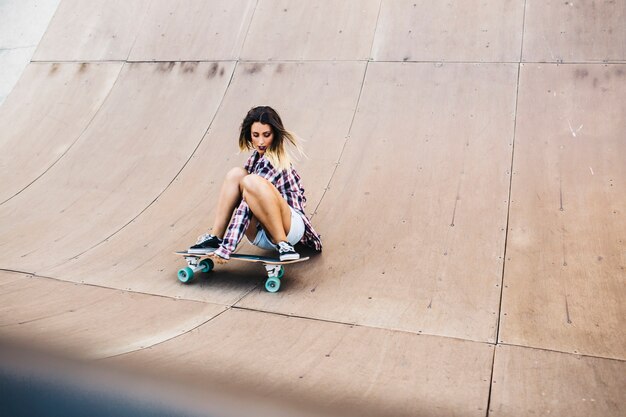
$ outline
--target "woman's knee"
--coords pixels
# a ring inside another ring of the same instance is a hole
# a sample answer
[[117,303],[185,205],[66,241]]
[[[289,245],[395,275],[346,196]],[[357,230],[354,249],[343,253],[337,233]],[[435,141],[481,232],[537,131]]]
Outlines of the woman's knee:
[[241,181],[248,173],[244,168],[240,167],[235,167],[228,171],[226,175],[225,181],[232,183],[234,183],[239,184]]
[[263,178],[255,174],[250,174],[242,178],[240,183],[242,189],[248,193],[257,194],[261,193],[265,189],[266,189],[269,182]]

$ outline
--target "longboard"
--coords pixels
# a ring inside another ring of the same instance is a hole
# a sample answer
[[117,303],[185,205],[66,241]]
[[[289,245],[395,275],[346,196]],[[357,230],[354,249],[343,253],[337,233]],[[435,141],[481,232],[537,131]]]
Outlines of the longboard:
[[[229,259],[263,264],[267,273],[267,278],[265,282],[265,289],[269,292],[273,293],[278,291],[281,283],[281,279],[284,275],[284,269],[283,265],[291,264],[309,260],[309,257],[304,257],[294,260],[282,261],[276,257],[267,257],[248,254],[231,254]],[[176,254],[184,257],[187,262],[188,266],[178,271],[178,279],[184,283],[188,283],[192,281],[196,273],[201,272],[207,273],[213,270],[215,265],[212,259],[214,250],[210,250],[202,253],[191,253],[187,251],[177,251]]]

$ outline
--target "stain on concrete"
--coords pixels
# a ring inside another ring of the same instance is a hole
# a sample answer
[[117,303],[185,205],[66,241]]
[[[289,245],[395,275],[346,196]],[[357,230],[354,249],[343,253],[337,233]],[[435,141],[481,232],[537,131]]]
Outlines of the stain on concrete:
[[262,64],[257,63],[246,67],[246,73],[250,74],[254,74],[262,70]]
[[183,63],[182,66],[183,73],[194,73],[199,64],[198,62],[185,62],[187,63]]
[[589,74],[588,70],[584,69],[577,69],[576,68],[575,73],[576,78],[586,78]]
[[219,64],[217,63],[213,63],[209,69],[207,76],[208,79],[211,79],[215,77],[217,73],[219,68]]
[[170,62],[163,62],[158,64],[157,69],[158,71],[163,72],[171,72],[175,66],[176,64],[176,62],[172,62],[174,61]]

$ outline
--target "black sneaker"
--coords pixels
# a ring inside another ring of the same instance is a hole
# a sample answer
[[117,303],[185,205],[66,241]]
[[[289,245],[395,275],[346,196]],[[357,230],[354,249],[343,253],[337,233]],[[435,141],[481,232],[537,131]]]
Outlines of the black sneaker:
[[198,253],[202,254],[214,251],[221,246],[222,240],[216,236],[211,234],[204,234],[199,237],[195,245],[191,246],[188,250],[188,253]]
[[280,261],[296,260],[300,258],[300,255],[295,251],[294,247],[287,242],[278,242],[278,248]]

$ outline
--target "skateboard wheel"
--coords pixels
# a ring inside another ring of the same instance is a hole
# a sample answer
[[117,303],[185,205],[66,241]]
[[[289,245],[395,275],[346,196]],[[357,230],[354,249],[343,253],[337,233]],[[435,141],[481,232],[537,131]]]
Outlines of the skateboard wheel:
[[278,291],[280,287],[280,278],[271,277],[267,279],[265,283],[265,287],[268,292],[274,293]]
[[203,268],[201,270],[201,272],[206,273],[210,272],[214,267],[214,262],[210,259],[205,259],[201,261],[200,260],[199,267]]
[[194,274],[193,270],[189,267],[181,268],[178,272],[178,278],[182,283],[186,283],[190,282],[193,278]]
[[280,279],[284,276],[284,268],[282,265],[277,275],[277,278]]

